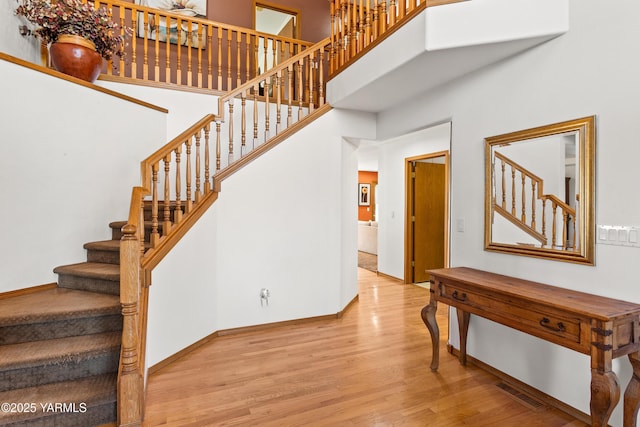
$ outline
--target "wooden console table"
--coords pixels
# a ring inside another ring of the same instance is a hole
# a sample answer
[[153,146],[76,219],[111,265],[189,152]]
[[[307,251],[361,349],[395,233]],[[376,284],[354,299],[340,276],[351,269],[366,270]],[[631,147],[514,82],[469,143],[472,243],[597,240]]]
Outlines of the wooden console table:
[[627,355],[634,371],[624,395],[624,427],[636,426],[640,399],[640,304],[636,304],[468,268],[461,267],[431,270],[430,303],[422,309],[422,318],[431,335],[433,351],[431,369],[436,371],[439,364],[439,330],[435,317],[438,300],[456,308],[460,338],[459,362],[466,365],[466,345],[470,314],[480,316],[551,342],[591,356],[591,392],[590,409],[592,426],[606,426],[609,418],[620,397],[620,388],[617,376],[612,370],[612,359]]

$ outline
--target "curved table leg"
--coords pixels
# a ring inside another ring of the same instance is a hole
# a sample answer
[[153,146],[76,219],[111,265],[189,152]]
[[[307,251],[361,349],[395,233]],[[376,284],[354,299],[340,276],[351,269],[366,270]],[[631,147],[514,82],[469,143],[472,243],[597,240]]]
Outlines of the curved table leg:
[[640,404],[640,352],[630,354],[628,356],[633,369],[633,374],[624,394],[624,427],[636,427]]
[[421,310],[421,315],[422,319],[429,331],[432,343],[432,361],[430,367],[432,371],[437,371],[439,364],[439,329],[436,320],[437,302],[433,296],[434,290],[430,289],[431,296],[430,303]]
[[620,395],[620,389],[617,376],[613,371],[604,372],[600,372],[596,369],[592,369],[591,390],[591,399],[590,406],[592,427],[604,427],[608,426],[608,421],[614,408],[618,402]]

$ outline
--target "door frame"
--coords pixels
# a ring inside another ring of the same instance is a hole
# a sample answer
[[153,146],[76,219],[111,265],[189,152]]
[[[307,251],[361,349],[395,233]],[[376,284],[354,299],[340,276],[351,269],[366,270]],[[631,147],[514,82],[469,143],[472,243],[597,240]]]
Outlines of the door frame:
[[445,181],[444,228],[445,232],[444,241],[444,267],[449,267],[450,259],[450,207],[450,154],[449,150],[436,152],[405,158],[405,235],[404,280],[405,284],[409,284],[413,283],[413,269],[412,262],[414,254],[414,238],[412,218],[412,214],[414,210],[414,188],[412,174],[411,163],[418,161],[441,157],[445,157]]
[[257,7],[261,7],[269,9],[289,15],[295,16],[296,20],[295,33],[294,39],[301,39],[301,10],[285,6],[267,1],[257,0],[252,0],[252,27],[255,31],[256,27],[256,11]]

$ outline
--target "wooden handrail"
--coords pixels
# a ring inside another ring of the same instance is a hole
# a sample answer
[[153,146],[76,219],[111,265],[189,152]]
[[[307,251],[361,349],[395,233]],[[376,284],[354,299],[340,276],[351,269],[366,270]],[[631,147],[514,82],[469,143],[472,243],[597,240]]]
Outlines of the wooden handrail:
[[[494,157],[501,162],[501,183],[500,200],[496,200],[498,191],[493,192],[493,205],[496,211],[540,242],[544,246],[556,247],[560,246],[566,249],[575,249],[575,238],[576,210],[553,194],[544,194],[544,181],[538,176],[509,158],[494,150]],[[548,236],[546,213],[546,205],[549,201],[551,205],[552,225],[550,240]],[[567,243],[567,225],[573,219],[574,237],[571,243]],[[536,199],[542,203],[541,224],[537,223],[536,212]],[[511,170],[511,186],[507,185],[505,174],[507,165]],[[562,225],[559,233],[557,225],[557,210],[560,210]],[[530,186],[531,202],[527,207],[527,181]],[[516,191],[516,174],[520,175],[520,192]],[[493,182],[497,182],[495,166],[493,170],[494,177]],[[511,199],[511,206],[507,207],[507,198]],[[531,217],[527,218],[526,212],[530,212]]]
[[[110,80],[144,80],[163,85],[167,84],[185,86],[204,90],[227,91],[237,87],[261,73],[309,47],[312,43],[286,37],[278,36],[202,18],[184,16],[177,13],[148,7],[121,0],[94,0],[93,6],[106,8],[124,35],[127,28],[131,30],[124,51],[124,58],[115,57],[106,63],[102,73]],[[167,22],[181,30],[172,35],[168,29]]]

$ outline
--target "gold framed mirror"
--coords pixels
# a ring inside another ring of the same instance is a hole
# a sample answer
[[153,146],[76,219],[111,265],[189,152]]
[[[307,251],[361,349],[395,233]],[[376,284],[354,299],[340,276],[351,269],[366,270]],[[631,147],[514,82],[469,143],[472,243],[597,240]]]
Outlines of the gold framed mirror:
[[595,116],[582,118],[485,138],[485,250],[585,264],[594,266],[595,236],[594,172],[595,158]]

